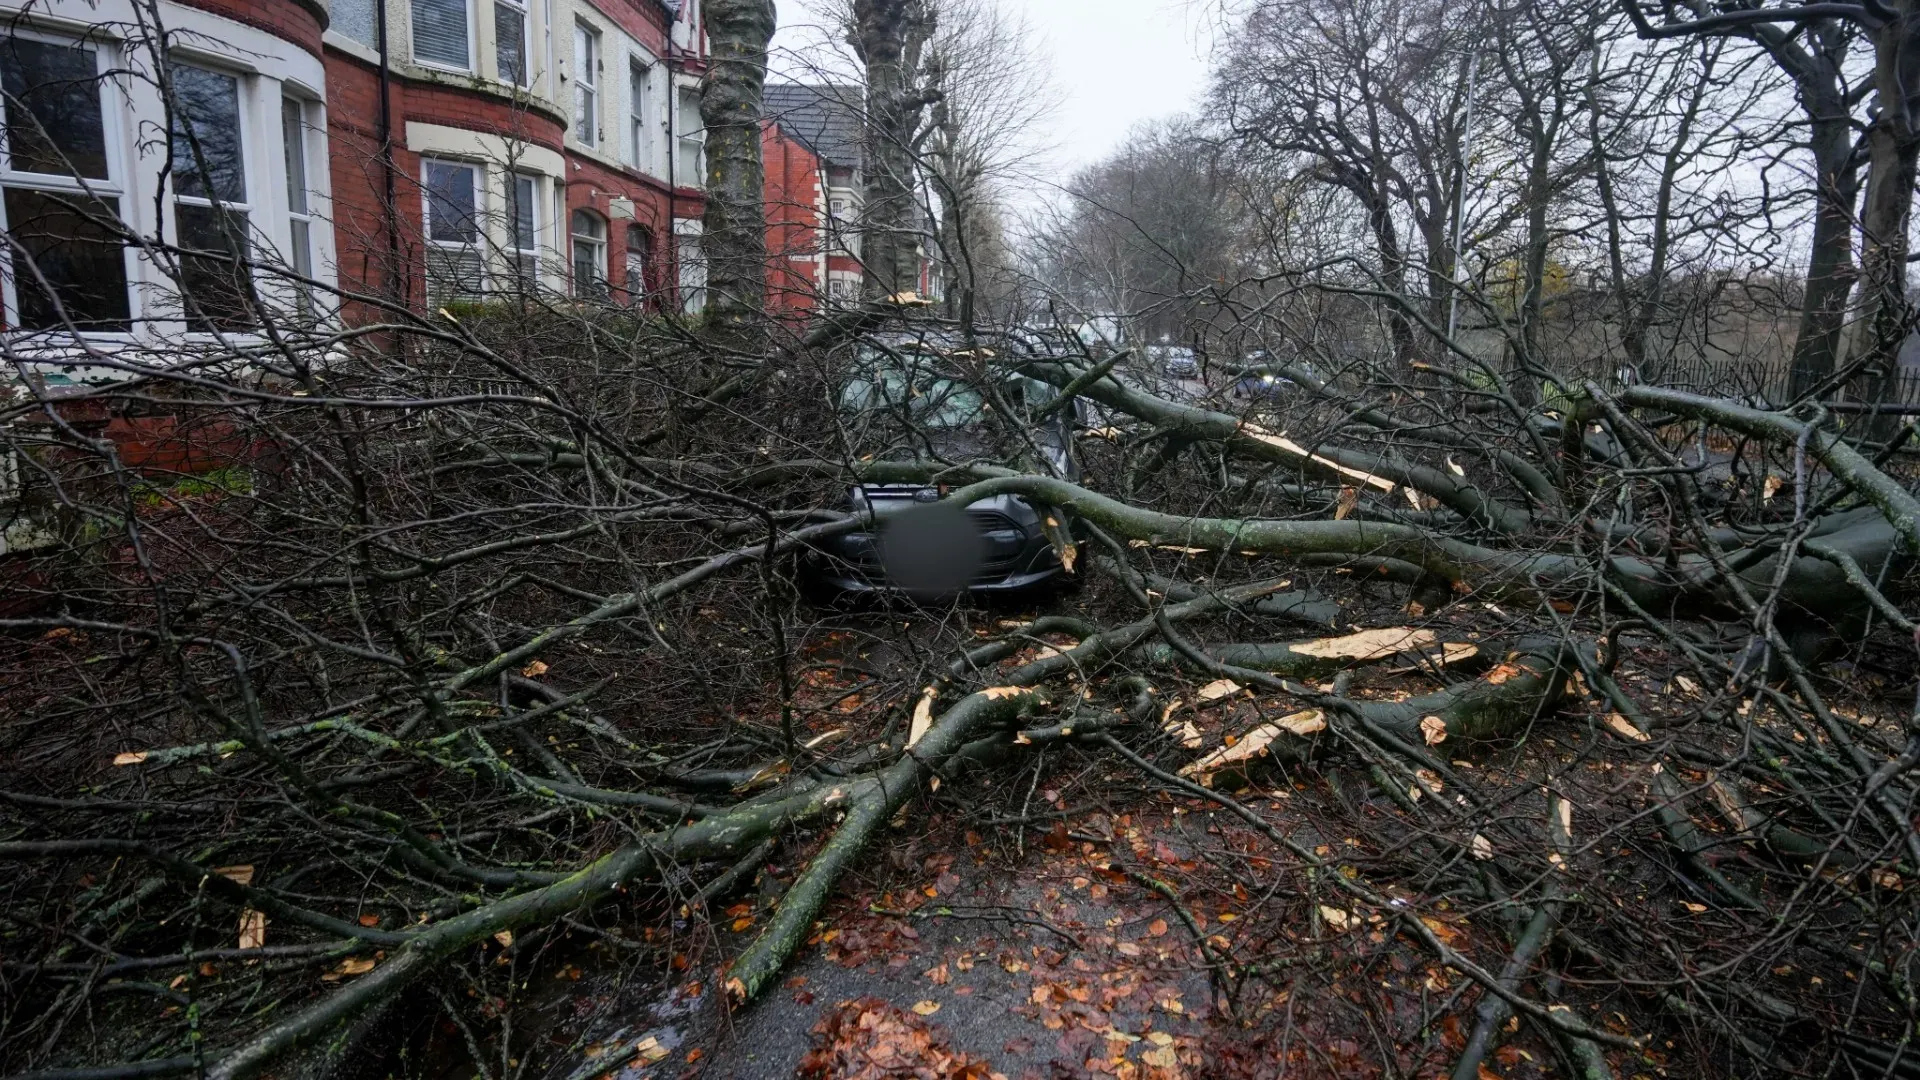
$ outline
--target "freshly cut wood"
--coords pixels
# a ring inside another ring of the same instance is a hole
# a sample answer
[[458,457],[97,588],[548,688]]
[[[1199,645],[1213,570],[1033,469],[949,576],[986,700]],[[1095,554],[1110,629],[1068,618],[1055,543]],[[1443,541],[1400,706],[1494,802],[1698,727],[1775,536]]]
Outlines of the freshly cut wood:
[[1397,666],[1385,670],[1389,674],[1405,674],[1424,670],[1432,666],[1444,667],[1476,658],[1480,655],[1479,645],[1465,642],[1444,642],[1439,644],[1437,652],[1420,649],[1421,661]]
[[1293,652],[1310,656],[1357,661],[1378,660],[1404,652],[1430,648],[1439,643],[1434,631],[1402,627],[1365,630],[1339,637],[1316,640],[1293,645]]
[[1203,784],[1210,784],[1215,774],[1228,769],[1242,766],[1268,754],[1272,743],[1284,735],[1308,736],[1326,729],[1325,714],[1318,710],[1309,710],[1288,715],[1272,723],[1260,725],[1239,738],[1230,745],[1222,747],[1189,764],[1180,770],[1180,775],[1189,778],[1198,777]]
[[930,686],[925,688],[914,709],[911,721],[907,748],[911,749],[922,739],[933,724],[932,704],[937,692],[935,687]]
[[1242,689],[1240,684],[1230,679],[1220,679],[1209,683],[1199,689],[1196,695],[1196,700],[1203,703],[1219,700],[1230,696],[1238,692]]

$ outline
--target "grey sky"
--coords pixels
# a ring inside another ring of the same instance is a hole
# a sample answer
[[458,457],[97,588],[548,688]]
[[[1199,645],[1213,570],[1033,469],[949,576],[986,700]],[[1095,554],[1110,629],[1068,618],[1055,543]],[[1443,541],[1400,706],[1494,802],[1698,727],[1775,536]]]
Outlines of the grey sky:
[[[1022,11],[1041,39],[1039,52],[1050,58],[1063,102],[1054,125],[1055,167],[1042,173],[1062,177],[1112,151],[1136,124],[1191,109],[1205,88],[1211,28],[1192,0],[1000,0],[1010,8]],[[810,0],[778,0],[781,29],[775,49],[802,50],[820,37]],[[792,72],[792,60],[775,64]]]

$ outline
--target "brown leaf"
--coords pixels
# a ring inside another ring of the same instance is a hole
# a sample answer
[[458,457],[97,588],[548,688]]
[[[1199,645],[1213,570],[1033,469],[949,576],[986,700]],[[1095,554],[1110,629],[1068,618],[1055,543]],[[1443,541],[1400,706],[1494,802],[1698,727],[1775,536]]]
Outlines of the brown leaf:
[[136,752],[124,752],[116,755],[111,763],[117,767],[122,767],[140,764],[147,760],[150,752],[142,751]]
[[1168,933],[1169,927],[1166,921],[1160,918],[1156,918],[1149,924],[1148,931],[1151,936],[1158,937],[1164,936]]
[[938,1012],[943,1007],[940,1003],[930,1000],[922,1000],[912,1005],[912,1011],[916,1014],[922,1016],[930,1016]]
[[527,678],[537,678],[550,670],[549,665],[542,661],[536,659],[522,669],[521,674]]

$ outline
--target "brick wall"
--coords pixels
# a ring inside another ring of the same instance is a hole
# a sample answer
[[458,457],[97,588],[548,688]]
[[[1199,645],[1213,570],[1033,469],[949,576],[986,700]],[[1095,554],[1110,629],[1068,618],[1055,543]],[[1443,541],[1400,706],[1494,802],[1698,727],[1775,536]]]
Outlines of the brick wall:
[[316,57],[322,57],[324,24],[317,7],[297,0],[179,0],[184,6],[210,12],[259,29],[296,44]]
[[823,238],[823,205],[820,158],[774,123],[762,125],[762,151],[766,169],[765,203],[768,226],[768,307],[775,312],[800,319],[815,312],[826,285],[818,258]]

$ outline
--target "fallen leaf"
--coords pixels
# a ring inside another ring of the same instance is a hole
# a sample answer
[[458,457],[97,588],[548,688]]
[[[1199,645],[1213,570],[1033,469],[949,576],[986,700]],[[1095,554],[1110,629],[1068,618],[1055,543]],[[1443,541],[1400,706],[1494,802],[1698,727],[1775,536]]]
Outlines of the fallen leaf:
[[1484,861],[1494,859],[1494,850],[1491,843],[1484,835],[1476,833],[1471,842],[1471,850],[1474,858]]
[[930,1000],[923,1000],[915,1003],[911,1008],[913,1012],[921,1016],[930,1016],[938,1012],[943,1007],[940,1003]]
[[380,918],[377,914],[369,913],[364,913],[357,917],[358,924],[363,927],[377,927],[380,922]]
[[539,660],[535,660],[520,671],[525,678],[536,678],[544,674],[550,669],[548,664]]
[[125,752],[115,755],[112,764],[117,767],[136,765],[142,763],[148,759],[149,753],[145,751]]
[[515,940],[511,930],[503,930],[492,935],[493,939],[503,948],[511,948]]
[[213,873],[243,886],[251,885],[255,875],[255,868],[251,865],[236,865],[214,868]]
[[243,950],[257,949],[264,947],[267,922],[265,913],[249,908],[243,910],[240,916],[238,931],[238,949]]
[[1185,749],[1198,750],[1204,743],[1204,735],[1189,719],[1178,722],[1169,722],[1163,730],[1170,736],[1176,739]]
[[1156,918],[1149,924],[1148,931],[1151,936],[1158,937],[1166,935],[1170,928],[1164,919]]
[[1437,716],[1429,715],[1422,718],[1420,725],[1423,737],[1427,745],[1436,745],[1444,741],[1447,737],[1447,726],[1445,720]]
[[1345,910],[1325,905],[1320,905],[1318,911],[1323,921],[1337,931],[1344,932],[1359,922],[1358,918]]

